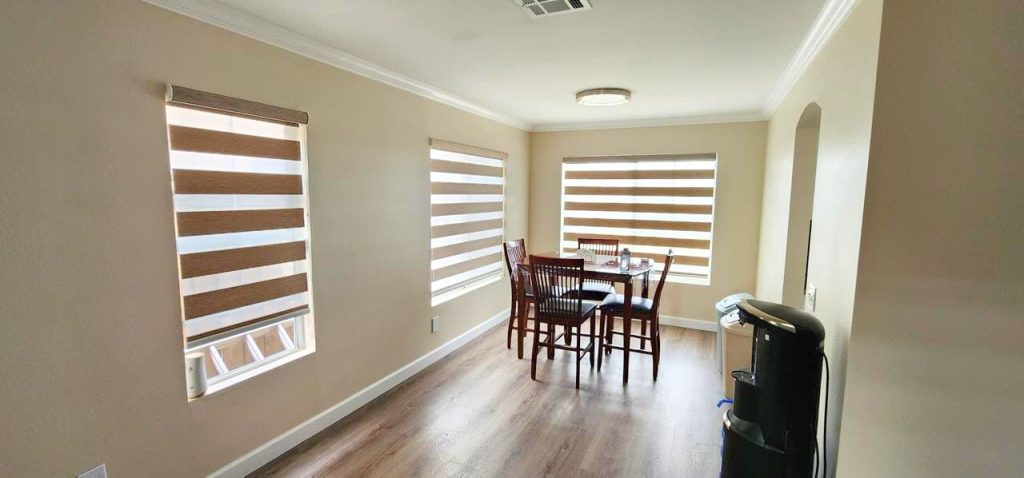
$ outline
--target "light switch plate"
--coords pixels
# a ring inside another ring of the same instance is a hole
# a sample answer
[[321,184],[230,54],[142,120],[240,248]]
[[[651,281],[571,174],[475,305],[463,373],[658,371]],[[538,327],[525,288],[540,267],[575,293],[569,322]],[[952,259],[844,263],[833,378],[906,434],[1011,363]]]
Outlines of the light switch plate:
[[100,464],[94,468],[83,473],[78,475],[78,478],[107,478],[107,472],[104,464]]
[[814,312],[816,307],[816,288],[813,284],[808,284],[805,292],[805,296],[804,309],[810,312]]
[[439,317],[434,317],[432,318],[431,319],[431,332],[434,333],[438,331],[439,331],[440,326],[439,321]]

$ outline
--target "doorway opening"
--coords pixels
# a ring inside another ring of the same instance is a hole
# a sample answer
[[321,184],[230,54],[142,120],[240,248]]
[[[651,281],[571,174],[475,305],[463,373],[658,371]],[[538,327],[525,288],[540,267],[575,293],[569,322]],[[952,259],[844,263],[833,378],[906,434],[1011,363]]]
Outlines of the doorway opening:
[[783,288],[783,303],[801,309],[804,303],[804,293],[807,287],[810,247],[813,228],[813,212],[815,181],[821,118],[821,107],[815,103],[810,103],[805,108],[799,120],[795,131],[793,157],[785,270]]

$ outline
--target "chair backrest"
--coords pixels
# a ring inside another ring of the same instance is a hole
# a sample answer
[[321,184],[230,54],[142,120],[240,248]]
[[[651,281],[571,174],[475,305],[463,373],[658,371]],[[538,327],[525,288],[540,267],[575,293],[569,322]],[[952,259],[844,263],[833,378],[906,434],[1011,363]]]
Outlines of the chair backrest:
[[525,239],[521,239],[506,241],[503,246],[506,265],[509,273],[513,293],[515,293],[517,285],[520,279],[517,269],[519,264],[523,263],[526,257]]
[[619,241],[615,239],[580,237],[578,239],[578,248],[582,249],[584,248],[593,251],[598,255],[613,256],[617,256],[619,253]]
[[[535,313],[537,318],[575,318],[580,316],[582,309],[582,280],[585,261],[581,258],[554,258],[531,255],[529,261],[532,282],[536,304]],[[576,294],[566,294],[575,290]]]
[[652,312],[657,313],[658,310],[663,289],[672,264],[674,261],[674,255],[671,249],[665,257],[664,264],[664,268],[659,279],[659,281],[654,294],[652,308]]

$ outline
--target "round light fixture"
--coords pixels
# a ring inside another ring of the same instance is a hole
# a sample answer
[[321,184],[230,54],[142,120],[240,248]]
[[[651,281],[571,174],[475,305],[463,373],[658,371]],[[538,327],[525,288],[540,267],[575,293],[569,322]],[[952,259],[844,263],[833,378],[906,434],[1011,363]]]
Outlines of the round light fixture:
[[629,90],[621,88],[597,88],[580,91],[576,95],[577,103],[586,106],[610,106],[624,104],[630,100],[632,94]]

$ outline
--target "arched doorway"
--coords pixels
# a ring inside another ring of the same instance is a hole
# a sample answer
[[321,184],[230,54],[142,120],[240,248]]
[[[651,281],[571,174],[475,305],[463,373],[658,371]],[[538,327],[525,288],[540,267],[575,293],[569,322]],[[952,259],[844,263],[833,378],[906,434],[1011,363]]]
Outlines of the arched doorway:
[[813,228],[813,204],[821,118],[821,107],[815,103],[811,103],[805,107],[795,130],[787,244],[786,249],[786,263],[783,287],[783,303],[800,309],[803,305],[807,279],[810,244]]

